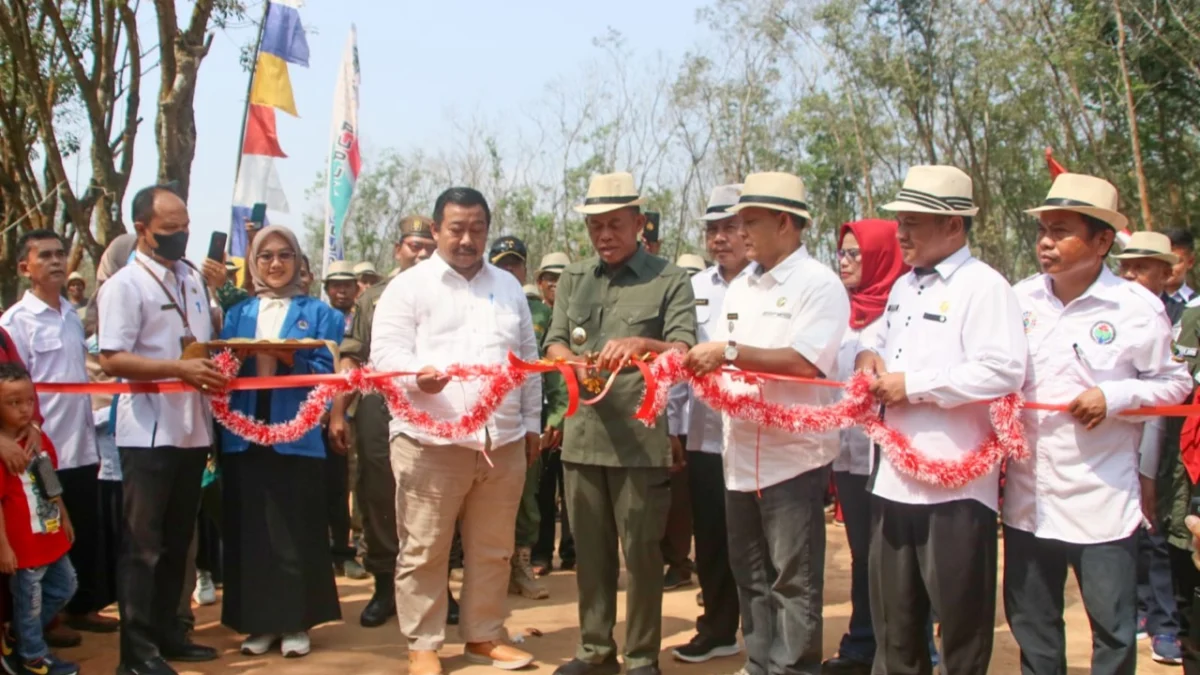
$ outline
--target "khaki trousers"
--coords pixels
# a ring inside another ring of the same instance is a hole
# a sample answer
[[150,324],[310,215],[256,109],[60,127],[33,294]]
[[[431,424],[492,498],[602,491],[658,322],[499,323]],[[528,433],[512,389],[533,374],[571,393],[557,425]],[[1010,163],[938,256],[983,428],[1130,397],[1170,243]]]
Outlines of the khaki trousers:
[[397,484],[396,497],[397,526],[400,548],[396,568],[396,601],[399,624],[410,650],[439,650],[445,641],[448,563],[457,518],[461,518],[465,573],[460,600],[459,634],[466,643],[506,640],[507,594],[516,515],[524,487],[526,467],[523,439],[489,451],[492,467],[482,452],[457,446],[424,446],[403,434],[391,440],[391,461]]

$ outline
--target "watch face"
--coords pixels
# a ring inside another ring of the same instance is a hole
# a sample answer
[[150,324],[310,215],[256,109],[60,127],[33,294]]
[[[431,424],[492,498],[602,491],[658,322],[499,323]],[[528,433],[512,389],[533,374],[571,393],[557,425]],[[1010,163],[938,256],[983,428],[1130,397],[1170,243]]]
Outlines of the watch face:
[[738,355],[738,351],[736,347],[732,345],[726,345],[724,352],[724,356],[727,361],[735,361]]

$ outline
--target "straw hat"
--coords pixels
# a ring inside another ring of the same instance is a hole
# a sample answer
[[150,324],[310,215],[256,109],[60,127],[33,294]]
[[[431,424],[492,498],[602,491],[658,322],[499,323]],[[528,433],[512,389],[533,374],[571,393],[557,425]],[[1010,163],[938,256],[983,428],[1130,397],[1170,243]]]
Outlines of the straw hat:
[[679,256],[676,262],[676,266],[684,269],[693,274],[703,271],[707,266],[704,259],[697,254],[686,253]]
[[632,174],[624,172],[592,176],[583,205],[573,207],[576,212],[586,215],[601,214],[628,207],[640,205],[645,201],[639,197]]
[[325,277],[323,281],[326,282],[341,280],[350,280],[352,281],[356,279],[355,269],[352,263],[347,261],[334,261],[329,266]]
[[727,209],[729,214],[737,213],[746,208],[755,207],[790,213],[801,217],[809,221],[813,220],[806,201],[806,191],[803,181],[795,175],[779,172],[751,173],[743,185],[741,194],[737,203]]
[[975,216],[979,209],[973,204],[973,184],[970,176],[958,168],[949,166],[913,166],[908,170],[902,188],[894,201],[879,207],[883,211],[926,213],[946,215]]
[[1158,232],[1140,231],[1132,234],[1122,253],[1113,257],[1119,260],[1146,258],[1156,259],[1173,265],[1179,262],[1179,257],[1173,253],[1170,238],[1166,235]]
[[699,220],[704,221],[714,221],[727,219],[735,214],[728,209],[738,203],[743,186],[742,184],[731,184],[714,187],[710,195],[705,213]]
[[373,263],[369,262],[362,262],[353,267],[353,273],[357,278],[365,275],[375,276],[379,276]]
[[1081,174],[1063,173],[1056,178],[1043,205],[1026,211],[1031,214],[1055,210],[1064,210],[1076,212],[1093,217],[1107,224],[1118,232],[1128,225],[1128,219],[1118,211],[1119,194],[1115,186],[1101,178]]
[[543,273],[548,272],[561,274],[564,268],[570,264],[570,258],[566,253],[560,252],[552,252],[543,256],[540,264],[536,272],[536,276],[540,277]]
[[80,281],[86,284],[86,280],[84,276],[80,272],[76,271],[71,273],[68,277],[67,284],[76,281]]

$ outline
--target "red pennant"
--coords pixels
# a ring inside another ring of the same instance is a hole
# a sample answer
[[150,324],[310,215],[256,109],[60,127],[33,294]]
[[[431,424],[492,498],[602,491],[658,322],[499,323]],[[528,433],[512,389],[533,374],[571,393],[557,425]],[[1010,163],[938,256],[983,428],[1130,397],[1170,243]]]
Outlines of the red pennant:
[[1068,173],[1067,169],[1057,162],[1053,157],[1053,149],[1048,147],[1045,150],[1045,156],[1049,172],[1052,180],[1062,173]]
[[246,125],[243,148],[243,154],[252,155],[258,155],[282,158],[287,156],[281,149],[277,135],[275,111],[272,107],[261,105],[250,105]]

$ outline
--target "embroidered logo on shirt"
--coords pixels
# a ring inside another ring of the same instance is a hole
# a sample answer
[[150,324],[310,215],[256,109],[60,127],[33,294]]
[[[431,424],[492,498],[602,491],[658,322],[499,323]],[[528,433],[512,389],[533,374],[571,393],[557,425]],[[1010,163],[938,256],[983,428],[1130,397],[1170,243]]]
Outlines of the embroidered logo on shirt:
[[1105,321],[1101,321],[1094,324],[1091,329],[1091,337],[1098,345],[1107,345],[1115,341],[1116,333],[1115,327],[1110,323]]
[[696,306],[707,306],[709,303],[709,299],[705,298],[697,298],[695,301]]
[[948,312],[950,305],[949,301],[943,301],[939,306],[939,311],[944,314]]
[[785,297],[779,297],[776,302],[776,306],[780,308],[784,307],[786,303],[787,302]]
[[1027,334],[1031,332],[1037,325],[1037,315],[1031,311],[1025,311],[1022,316],[1024,331]]
[[302,319],[297,322],[297,327],[301,330],[307,330],[309,327],[308,321]]

